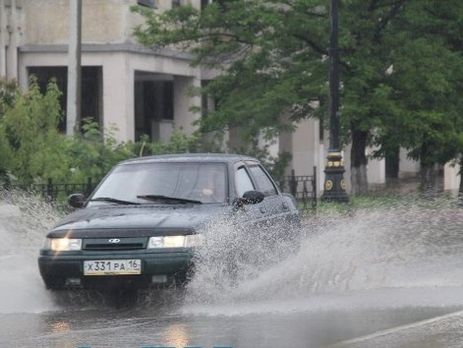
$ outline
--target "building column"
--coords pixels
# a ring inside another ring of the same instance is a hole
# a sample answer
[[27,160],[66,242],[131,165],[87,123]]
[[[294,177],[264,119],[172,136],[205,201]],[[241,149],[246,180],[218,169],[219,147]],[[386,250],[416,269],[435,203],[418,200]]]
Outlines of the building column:
[[190,110],[193,106],[200,108],[201,106],[201,96],[190,96],[190,89],[193,87],[200,87],[201,83],[200,79],[195,77],[175,76],[174,79],[174,123],[175,129],[178,129],[187,134],[192,134],[196,129],[193,122],[200,118],[200,113],[195,113]]
[[118,141],[125,141],[134,140],[135,133],[134,104],[134,99],[135,77],[134,70],[129,68],[127,62],[126,55],[120,54],[111,58],[107,58],[103,67],[103,118],[101,122],[106,133],[112,129],[115,129],[114,135]]
[[461,178],[459,174],[460,172],[460,165],[458,164],[452,165],[452,163],[446,163],[444,167],[444,191],[458,191],[460,183]]
[[67,103],[66,114],[67,122],[66,131],[67,135],[72,135],[76,133],[80,133],[81,115],[81,34],[82,12],[82,0],[69,1],[69,33],[68,56],[67,94]]
[[18,79],[18,48],[20,41],[19,35],[20,27],[20,22],[18,17],[18,13],[17,9],[16,0],[11,0],[10,11],[9,24],[9,39],[7,52],[6,57],[6,75],[8,79]]
[[[367,166],[367,179],[369,185],[386,185],[386,162],[385,158],[369,158]],[[368,147],[366,151],[368,157],[378,149],[372,147]]]
[[5,77],[6,75],[6,52],[7,32],[7,21],[5,4],[5,0],[0,0],[0,77]]

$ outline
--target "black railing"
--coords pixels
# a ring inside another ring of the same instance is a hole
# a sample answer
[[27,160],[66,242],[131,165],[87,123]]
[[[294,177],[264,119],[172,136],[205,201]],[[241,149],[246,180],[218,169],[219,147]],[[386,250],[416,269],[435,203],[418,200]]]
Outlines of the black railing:
[[5,184],[3,189],[12,190],[19,190],[39,194],[46,200],[52,202],[65,200],[68,195],[75,193],[83,193],[86,197],[90,195],[96,187],[97,183],[90,178],[88,178],[86,183],[54,183],[52,179],[48,179],[47,183],[39,184]]
[[[52,179],[48,179],[46,184],[31,184],[27,185],[19,184],[5,184],[3,189],[12,190],[18,190],[40,194],[46,200],[52,202],[65,200],[71,193],[81,193],[88,197],[96,187],[98,182],[88,178],[86,183],[54,183]],[[296,175],[293,169],[290,176],[285,176],[281,178],[279,182],[280,188],[283,192],[292,194],[298,202],[302,203],[304,208],[312,207],[316,207],[317,203],[317,168],[314,167],[313,175]]]
[[292,194],[298,202],[302,203],[304,208],[308,208],[310,204],[311,208],[315,208],[317,204],[317,167],[313,167],[313,175],[295,175],[294,168],[291,172],[291,176],[285,176],[279,181],[280,188],[283,192]]

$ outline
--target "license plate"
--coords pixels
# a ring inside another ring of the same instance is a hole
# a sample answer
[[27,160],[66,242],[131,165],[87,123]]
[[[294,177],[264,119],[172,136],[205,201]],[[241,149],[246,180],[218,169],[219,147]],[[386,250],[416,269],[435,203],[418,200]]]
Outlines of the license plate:
[[83,265],[84,267],[84,275],[88,276],[109,275],[134,275],[141,274],[141,260],[137,259],[126,259],[122,260],[92,260],[84,261]]

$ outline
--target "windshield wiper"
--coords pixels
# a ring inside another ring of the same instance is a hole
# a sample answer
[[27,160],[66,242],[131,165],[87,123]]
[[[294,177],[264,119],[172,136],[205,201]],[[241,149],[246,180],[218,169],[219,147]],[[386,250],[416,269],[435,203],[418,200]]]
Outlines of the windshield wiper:
[[129,201],[122,200],[114,198],[108,197],[99,197],[88,200],[91,201],[89,202],[96,201],[107,202],[119,204],[134,205],[139,205],[140,203]]
[[138,195],[137,198],[144,199],[152,201],[168,201],[182,203],[187,203],[202,204],[202,202],[201,201],[183,198],[177,197],[173,197],[161,195]]

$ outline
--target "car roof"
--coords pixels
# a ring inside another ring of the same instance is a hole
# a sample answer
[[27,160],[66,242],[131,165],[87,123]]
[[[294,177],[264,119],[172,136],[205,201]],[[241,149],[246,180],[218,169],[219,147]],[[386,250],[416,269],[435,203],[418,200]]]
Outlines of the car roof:
[[183,154],[176,154],[160,155],[141,157],[131,159],[121,162],[120,164],[152,163],[155,162],[209,162],[232,163],[245,160],[248,161],[258,161],[257,159],[249,156],[242,155],[236,154],[214,153],[185,153]]

